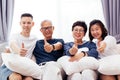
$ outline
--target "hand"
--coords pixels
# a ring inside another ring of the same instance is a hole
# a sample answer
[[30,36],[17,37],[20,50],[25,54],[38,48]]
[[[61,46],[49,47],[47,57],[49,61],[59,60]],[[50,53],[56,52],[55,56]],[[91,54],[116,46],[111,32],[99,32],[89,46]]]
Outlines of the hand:
[[72,62],[77,61],[77,58],[75,56],[71,56],[73,57],[70,57],[69,61]]
[[6,53],[11,53],[10,48],[8,47],[6,47],[4,51]]
[[9,76],[9,80],[22,80],[22,76],[19,74],[14,72]]
[[79,56],[73,55],[75,56],[70,57],[69,61],[71,62],[78,61],[79,61],[80,57],[79,59]]
[[44,47],[45,51],[49,53],[53,50],[53,46],[48,43],[46,39],[44,39]]
[[74,42],[74,46],[73,44],[72,49],[71,47],[69,51],[71,55],[75,55],[76,54],[78,50],[78,46],[77,42]]
[[98,48],[97,47],[97,51],[100,53],[103,53],[106,47],[106,43],[102,41],[101,43],[100,41],[100,44]]
[[19,52],[21,56],[25,56],[27,52],[28,51],[24,48],[24,44],[23,42],[21,48]]
[[81,54],[77,54],[73,56],[69,59],[70,62],[77,61],[79,61],[83,56],[84,58],[84,54],[80,53]]

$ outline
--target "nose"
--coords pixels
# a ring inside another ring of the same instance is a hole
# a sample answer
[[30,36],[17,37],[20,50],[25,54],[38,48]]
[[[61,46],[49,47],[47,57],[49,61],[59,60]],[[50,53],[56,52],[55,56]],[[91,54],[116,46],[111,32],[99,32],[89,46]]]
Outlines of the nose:
[[23,25],[28,26],[27,22],[26,24]]

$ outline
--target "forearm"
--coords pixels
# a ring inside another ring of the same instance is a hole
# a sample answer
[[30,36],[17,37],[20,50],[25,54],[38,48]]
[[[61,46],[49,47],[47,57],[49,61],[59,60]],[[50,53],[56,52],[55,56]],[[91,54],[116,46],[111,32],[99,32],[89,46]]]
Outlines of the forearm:
[[19,54],[20,49],[19,48],[16,44],[15,42],[11,42],[10,45],[10,49],[11,47],[12,51],[18,54]]
[[87,53],[80,52],[82,53],[77,53],[77,54],[71,57],[69,61],[78,61],[82,58],[88,55],[87,54]]
[[53,50],[60,50],[62,47],[62,43],[58,42],[55,44],[53,44]]
[[94,49],[87,52],[88,57],[89,56],[93,56],[92,57],[98,58],[98,51],[97,53],[96,49]]
[[75,51],[72,47],[71,49],[70,47],[69,52],[71,55],[74,55],[78,52],[76,51]]

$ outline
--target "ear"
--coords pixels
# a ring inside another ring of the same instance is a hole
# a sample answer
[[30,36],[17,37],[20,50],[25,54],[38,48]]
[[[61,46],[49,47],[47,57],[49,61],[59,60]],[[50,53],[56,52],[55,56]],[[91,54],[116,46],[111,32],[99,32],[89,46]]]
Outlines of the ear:
[[21,25],[21,22],[18,23]]
[[53,29],[54,31],[54,27],[53,25]]
[[42,31],[42,29],[40,28],[41,33]]
[[34,26],[34,24],[36,23],[32,22],[32,26]]

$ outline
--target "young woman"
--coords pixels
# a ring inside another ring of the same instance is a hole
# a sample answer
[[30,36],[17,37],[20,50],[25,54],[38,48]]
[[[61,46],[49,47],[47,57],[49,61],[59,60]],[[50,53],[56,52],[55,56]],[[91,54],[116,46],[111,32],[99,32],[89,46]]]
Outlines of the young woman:
[[[94,39],[98,40],[96,41],[97,49],[99,53],[99,57],[101,58],[111,55],[120,54],[118,49],[116,45],[116,39],[112,36],[108,35],[108,32],[103,23],[99,20],[94,20],[90,22],[89,31],[89,35],[90,41],[94,41],[92,40]],[[101,74],[100,78],[102,79],[100,80],[120,80],[120,76],[109,75],[105,75]]]

